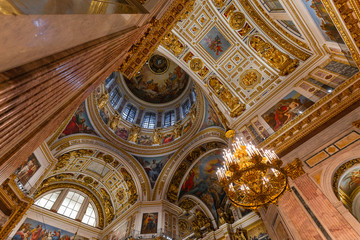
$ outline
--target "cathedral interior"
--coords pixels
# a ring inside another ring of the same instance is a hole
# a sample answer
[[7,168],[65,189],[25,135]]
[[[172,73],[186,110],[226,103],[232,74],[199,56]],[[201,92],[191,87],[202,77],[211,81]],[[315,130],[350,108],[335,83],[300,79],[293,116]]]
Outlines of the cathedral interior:
[[[1,0],[0,6],[0,239],[29,240],[129,240],[141,239],[176,240],[184,239],[233,240],[360,239],[360,2],[355,0],[27,0]],[[272,179],[248,180],[253,184],[260,186],[260,190],[224,183],[219,176],[219,169],[225,166],[226,174],[233,170],[231,177],[247,174],[242,168],[226,168],[227,161],[224,150],[236,145],[235,138],[250,144],[255,149],[267,149],[276,155],[277,170],[272,173]],[[283,187],[277,196],[265,202],[266,185],[274,191],[280,188],[275,178],[284,173]],[[238,204],[250,195],[257,194],[247,205]]]

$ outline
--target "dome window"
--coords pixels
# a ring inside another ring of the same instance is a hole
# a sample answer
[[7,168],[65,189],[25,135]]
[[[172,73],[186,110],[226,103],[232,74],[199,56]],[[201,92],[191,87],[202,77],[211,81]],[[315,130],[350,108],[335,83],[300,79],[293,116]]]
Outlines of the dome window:
[[171,111],[166,112],[164,118],[164,127],[168,127],[174,125],[175,123],[175,111],[173,110],[169,110]]
[[156,120],[156,114],[151,112],[146,112],[143,119],[142,127],[145,128],[153,129],[155,128]]
[[131,123],[134,121],[136,115],[137,109],[136,107],[131,104],[127,104],[125,108],[122,113],[122,118],[126,120]]

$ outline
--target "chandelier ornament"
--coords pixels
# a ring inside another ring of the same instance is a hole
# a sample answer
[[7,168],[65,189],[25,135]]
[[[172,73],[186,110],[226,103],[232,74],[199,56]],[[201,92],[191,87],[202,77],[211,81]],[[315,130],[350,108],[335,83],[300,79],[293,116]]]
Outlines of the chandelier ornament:
[[[237,139],[233,141],[232,148],[224,150],[224,160],[223,168],[217,169],[217,176],[220,183],[230,200],[237,206],[254,210],[272,203],[276,203],[281,195],[288,189],[288,179],[285,169],[281,168],[282,162],[278,157],[274,151],[259,149],[252,144],[244,142],[242,139],[235,138]],[[236,134],[232,129],[226,133],[226,136],[231,138]]]

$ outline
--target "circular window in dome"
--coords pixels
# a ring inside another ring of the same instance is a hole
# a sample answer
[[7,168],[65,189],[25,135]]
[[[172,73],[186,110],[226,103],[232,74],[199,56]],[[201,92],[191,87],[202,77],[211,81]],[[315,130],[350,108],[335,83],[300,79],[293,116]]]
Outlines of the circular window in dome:
[[170,102],[178,98],[184,91],[188,85],[189,79],[189,75],[174,62],[160,55],[154,54],[142,68],[136,76],[131,79],[124,78],[127,88],[138,98],[146,102],[156,104],[161,104]]
[[169,67],[169,63],[167,59],[163,56],[155,54],[156,55],[151,56],[148,62],[149,69],[154,73],[157,74],[162,74],[166,72],[167,71]]

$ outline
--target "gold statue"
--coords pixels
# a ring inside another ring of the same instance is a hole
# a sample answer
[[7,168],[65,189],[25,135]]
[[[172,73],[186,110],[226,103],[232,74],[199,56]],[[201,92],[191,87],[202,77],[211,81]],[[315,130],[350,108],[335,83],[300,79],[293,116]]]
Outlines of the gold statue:
[[257,52],[259,56],[263,57],[268,63],[268,64],[277,69],[280,70],[279,75],[282,76],[290,74],[291,72],[295,70],[299,63],[300,62],[296,59],[291,59],[289,56],[275,48],[271,43],[267,42],[264,40],[259,36],[253,36],[250,40],[250,46]]
[[247,240],[246,235],[245,237],[246,230],[244,230],[240,228],[239,228],[237,229],[236,230],[236,231],[234,235],[234,240]]
[[162,129],[158,128],[154,130],[153,141],[154,146],[155,144],[159,144],[157,145],[161,144],[162,134],[161,135],[161,130]]
[[235,30],[239,30],[244,27],[245,21],[245,15],[243,13],[239,12],[233,12],[230,17],[229,22],[230,26]]
[[109,126],[114,132],[120,123],[121,121],[121,116],[116,112],[115,114],[109,122]]
[[140,128],[139,126],[133,125],[133,126],[130,131],[129,139],[128,140],[132,142],[136,143],[138,137],[141,129]]
[[109,94],[107,93],[105,93],[101,95],[97,101],[98,107],[100,111],[108,102],[109,100]]
[[194,104],[191,108],[190,112],[191,122],[194,123],[196,119],[196,107]]
[[174,130],[173,130],[175,137],[175,139],[181,136],[182,131],[182,127],[183,127],[179,122],[175,124],[174,125]]
[[175,54],[173,55],[177,56],[183,52],[184,50],[184,46],[179,40],[177,36],[171,32],[164,37],[162,44],[166,49],[170,50]]

